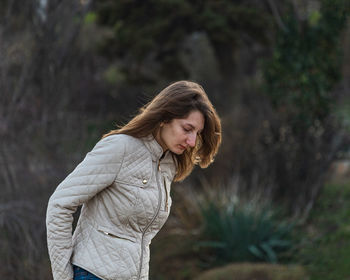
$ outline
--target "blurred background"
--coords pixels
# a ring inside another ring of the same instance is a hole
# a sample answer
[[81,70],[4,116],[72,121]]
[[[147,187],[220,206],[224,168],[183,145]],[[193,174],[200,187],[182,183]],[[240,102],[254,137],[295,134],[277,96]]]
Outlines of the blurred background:
[[152,280],[177,279],[226,279],[243,280],[306,279],[339,280],[350,279],[350,182],[349,178],[350,120],[350,49],[349,0],[130,0],[0,0],[0,275],[2,279],[52,279],[46,245],[45,213],[48,199],[56,187],[83,158],[104,133],[127,122],[139,108],[171,82],[184,79],[196,81],[204,87],[222,119],[223,127],[223,143],[214,163],[204,171],[197,167],[189,178],[172,186],[173,205],[168,222],[152,243],[150,274]]

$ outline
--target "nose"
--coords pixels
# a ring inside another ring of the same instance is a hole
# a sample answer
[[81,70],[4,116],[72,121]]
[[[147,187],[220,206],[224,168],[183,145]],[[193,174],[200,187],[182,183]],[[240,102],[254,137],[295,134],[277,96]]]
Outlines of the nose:
[[190,147],[194,147],[196,142],[196,135],[197,137],[196,133],[191,133],[188,137],[186,142],[188,146],[189,145]]

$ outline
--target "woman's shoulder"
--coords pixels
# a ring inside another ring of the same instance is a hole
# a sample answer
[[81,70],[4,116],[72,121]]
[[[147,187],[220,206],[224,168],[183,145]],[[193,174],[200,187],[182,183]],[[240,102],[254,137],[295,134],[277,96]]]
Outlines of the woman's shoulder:
[[142,143],[141,139],[129,135],[123,134],[114,134],[105,137],[100,140],[99,142],[107,144],[116,145],[122,145],[126,148],[128,149],[132,149],[137,146],[142,145]]
[[134,137],[129,135],[123,134],[112,134],[107,136],[106,136],[101,139],[101,140],[114,141],[127,141],[133,139],[138,139]]

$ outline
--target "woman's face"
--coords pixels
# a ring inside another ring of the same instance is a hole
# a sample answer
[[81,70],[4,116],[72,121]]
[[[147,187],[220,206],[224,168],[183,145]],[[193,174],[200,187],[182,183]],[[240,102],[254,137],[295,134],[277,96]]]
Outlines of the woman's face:
[[178,119],[174,119],[167,123],[162,123],[158,134],[156,137],[156,139],[163,149],[163,151],[169,150],[174,153],[179,155],[183,153],[188,147],[194,147],[195,145],[198,134],[203,130],[204,126],[204,117],[202,113],[197,110],[190,112],[186,118]]

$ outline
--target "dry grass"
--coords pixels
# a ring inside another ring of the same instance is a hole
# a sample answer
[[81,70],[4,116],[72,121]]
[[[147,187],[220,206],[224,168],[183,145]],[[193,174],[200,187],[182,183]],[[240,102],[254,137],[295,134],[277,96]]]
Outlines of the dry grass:
[[308,280],[309,278],[306,273],[303,267],[295,265],[291,266],[284,265],[268,264],[235,263],[222,267],[213,269],[204,273],[194,279],[197,280]]

